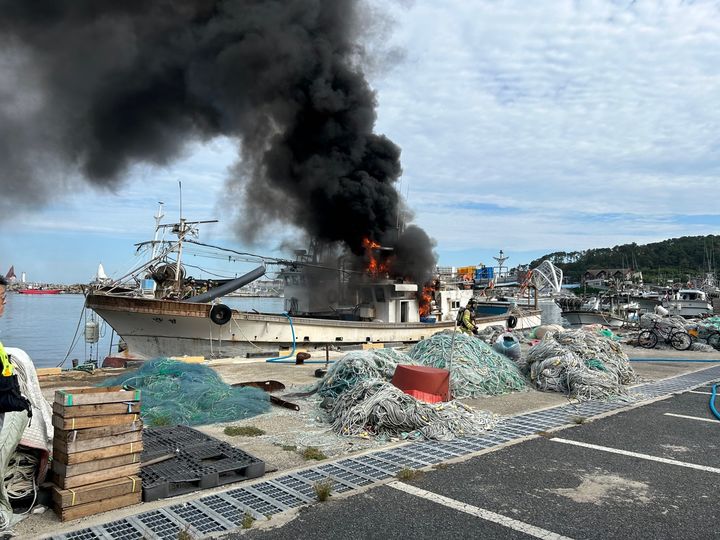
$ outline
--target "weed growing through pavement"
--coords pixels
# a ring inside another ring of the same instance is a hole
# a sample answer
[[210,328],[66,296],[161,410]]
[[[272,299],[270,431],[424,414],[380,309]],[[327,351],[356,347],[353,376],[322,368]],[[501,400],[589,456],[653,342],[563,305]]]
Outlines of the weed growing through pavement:
[[306,460],[322,460],[327,459],[327,456],[319,449],[317,447],[309,446],[302,453],[303,458]]
[[587,419],[586,417],[578,416],[577,416],[573,418],[573,422],[576,424],[580,425],[586,423]]
[[313,489],[316,495],[318,501],[323,502],[327,500],[331,495],[333,487],[333,482],[329,477],[327,479],[315,482],[313,485]]
[[241,525],[243,529],[247,529],[251,528],[255,520],[255,518],[249,512],[245,512],[242,519],[241,524]]
[[189,527],[186,527],[186,528],[178,532],[177,539],[178,540],[194,540],[192,535],[191,535],[189,531]]
[[228,426],[224,428],[224,433],[229,436],[251,436],[249,437],[264,435],[265,431],[254,426]]
[[297,451],[297,446],[295,445],[281,445],[282,450],[285,451],[289,451],[293,452]]
[[407,481],[412,480],[422,475],[422,471],[413,468],[405,467],[397,473],[396,477],[400,480]]

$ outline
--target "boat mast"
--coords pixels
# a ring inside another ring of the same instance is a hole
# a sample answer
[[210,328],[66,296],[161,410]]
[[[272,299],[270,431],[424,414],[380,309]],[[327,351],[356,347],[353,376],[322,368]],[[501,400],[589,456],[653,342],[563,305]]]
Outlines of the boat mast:
[[502,274],[502,270],[504,267],[503,265],[506,260],[509,259],[509,256],[505,256],[503,250],[501,249],[499,253],[499,256],[494,256],[493,259],[495,259],[498,263],[498,282],[500,281]]
[[151,255],[150,259],[151,261],[155,259],[157,255],[157,249],[159,233],[161,228],[160,226],[160,222],[164,216],[163,209],[164,202],[159,201],[159,205],[157,213],[154,217],[156,222],[156,227],[154,237],[152,244]]
[[186,224],[185,219],[181,217],[179,222],[177,231],[178,237],[178,252],[175,273],[175,286],[177,291],[181,291],[181,264],[183,241],[186,230],[188,230]]

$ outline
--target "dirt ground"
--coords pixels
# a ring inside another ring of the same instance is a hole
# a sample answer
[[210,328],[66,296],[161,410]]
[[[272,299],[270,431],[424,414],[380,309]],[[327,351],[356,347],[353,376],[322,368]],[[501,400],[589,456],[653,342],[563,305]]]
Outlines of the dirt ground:
[[[325,421],[318,401],[315,397],[293,398],[287,398],[301,407],[299,412],[275,406],[267,413],[237,422],[212,424],[198,427],[201,431],[225,441],[265,461],[267,466],[267,476],[311,465],[301,454],[308,447],[316,447],[329,459],[363,452],[405,442],[400,440],[380,441],[369,439],[341,437],[333,433]],[[207,363],[229,384],[245,381],[278,380],[287,388],[275,394],[279,396],[304,391],[319,381],[314,372],[325,364],[269,364],[261,360],[234,360],[214,361]],[[214,490],[207,490],[182,496],[110,512],[63,524],[50,509],[39,515],[32,514],[13,529],[20,538],[33,538],[50,533],[55,534],[117,519],[142,511],[207,495]],[[633,367],[642,382],[662,379],[705,368],[712,364],[691,362],[677,362],[682,359],[693,360],[713,358],[719,356],[706,353],[659,350],[650,351],[624,346],[630,358],[669,358],[673,362],[633,362]],[[474,408],[505,416],[547,408],[567,403],[567,398],[559,394],[530,390],[501,396],[482,398],[462,401]],[[120,372],[116,370],[98,370],[93,375],[74,371],[42,381],[43,394],[51,403],[56,389],[81,386],[94,386]],[[257,436],[229,436],[223,432],[227,426],[252,426],[265,432]]]

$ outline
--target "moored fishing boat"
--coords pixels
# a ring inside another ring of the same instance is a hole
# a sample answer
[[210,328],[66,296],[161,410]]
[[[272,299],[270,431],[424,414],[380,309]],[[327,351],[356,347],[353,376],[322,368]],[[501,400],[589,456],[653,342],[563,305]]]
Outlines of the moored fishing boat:
[[707,315],[713,313],[713,308],[704,291],[697,289],[680,289],[670,297],[663,300],[662,305],[668,311],[670,315],[678,315],[687,318],[692,318]]
[[571,326],[597,324],[617,328],[636,323],[639,315],[639,307],[637,303],[629,302],[624,297],[619,296],[595,297],[587,299],[576,297],[567,297],[555,299],[556,304],[561,308],[563,317]]

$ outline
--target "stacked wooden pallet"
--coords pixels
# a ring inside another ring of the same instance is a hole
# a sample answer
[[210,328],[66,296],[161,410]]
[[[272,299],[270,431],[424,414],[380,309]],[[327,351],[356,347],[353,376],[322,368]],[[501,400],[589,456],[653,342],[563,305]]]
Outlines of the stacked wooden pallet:
[[119,387],[102,387],[98,388],[78,388],[56,391],[53,407],[54,442],[53,447],[53,468],[54,477],[53,500],[56,513],[64,521],[127,506],[141,502],[142,484],[139,476],[142,447],[142,422],[140,418],[140,392]]

